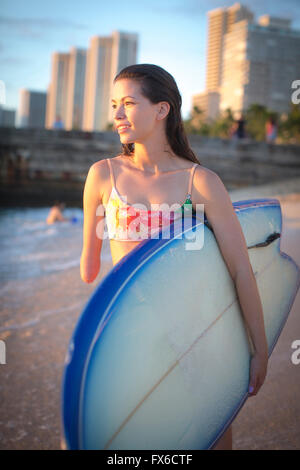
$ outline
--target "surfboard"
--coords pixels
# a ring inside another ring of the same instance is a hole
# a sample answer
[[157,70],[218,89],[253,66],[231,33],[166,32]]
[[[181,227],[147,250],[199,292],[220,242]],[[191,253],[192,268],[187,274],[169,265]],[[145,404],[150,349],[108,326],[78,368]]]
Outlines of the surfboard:
[[[247,399],[251,353],[251,344],[243,319],[234,284],[207,219],[200,221],[193,217],[193,224],[187,230],[182,228],[168,238],[145,240],[113,267],[101,282],[90,299],[80,317],[69,345],[63,377],[62,398],[62,420],[64,447],[70,449],[144,449],[177,450],[210,449],[227,429]],[[256,279],[262,303],[269,350],[271,354],[290,311],[300,283],[300,270],[293,259],[279,249],[282,224],[280,204],[277,199],[255,199],[233,203],[246,240],[250,260]],[[202,249],[187,249],[187,243],[200,234],[203,240]]]

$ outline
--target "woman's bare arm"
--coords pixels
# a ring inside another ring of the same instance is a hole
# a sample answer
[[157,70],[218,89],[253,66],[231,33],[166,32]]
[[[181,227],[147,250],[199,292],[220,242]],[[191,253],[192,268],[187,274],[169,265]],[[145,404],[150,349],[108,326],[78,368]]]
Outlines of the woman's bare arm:
[[204,207],[207,218],[212,227],[221,252],[235,285],[239,301],[245,321],[249,331],[254,348],[254,352],[252,357],[249,390],[252,395],[255,395],[264,381],[267,369],[268,353],[268,349],[264,325],[263,310],[255,278],[250,261],[247,247],[244,235],[227,190],[218,175],[210,170],[199,167],[195,173],[194,181],[196,197],[193,197],[193,202],[204,203]]
[[87,283],[93,282],[99,273],[100,267],[100,258],[103,238],[105,214],[104,208],[102,203],[103,189],[103,184],[105,180],[107,172],[107,164],[104,159],[95,163],[90,167],[85,184],[83,198],[84,221],[83,228],[83,245],[80,263],[80,272],[82,280]]

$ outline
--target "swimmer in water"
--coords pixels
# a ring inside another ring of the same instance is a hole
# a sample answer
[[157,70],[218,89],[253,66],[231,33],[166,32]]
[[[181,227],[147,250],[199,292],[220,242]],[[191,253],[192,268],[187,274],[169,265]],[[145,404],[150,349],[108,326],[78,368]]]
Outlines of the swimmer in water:
[[64,217],[62,213],[65,207],[65,204],[58,201],[55,201],[55,202],[52,208],[51,208],[46,221],[48,225],[49,224],[52,224],[56,222],[67,221],[69,221],[69,219]]

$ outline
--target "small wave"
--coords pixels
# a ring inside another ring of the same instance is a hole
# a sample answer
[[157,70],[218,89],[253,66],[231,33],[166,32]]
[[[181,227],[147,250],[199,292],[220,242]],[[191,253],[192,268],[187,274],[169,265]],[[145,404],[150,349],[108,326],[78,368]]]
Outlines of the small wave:
[[19,324],[5,325],[7,326],[0,327],[0,333],[7,331],[14,330],[18,330],[30,327],[35,325],[45,318],[51,315],[65,312],[70,310],[77,309],[81,309],[85,303],[85,302],[81,301],[81,302],[65,307],[63,307],[59,309],[50,310],[39,312],[37,313],[35,317],[23,323]]
[[[53,228],[44,231],[32,232],[34,233],[25,232],[21,233],[13,228],[10,230],[9,237],[7,234],[7,230],[5,234],[1,234],[2,236],[1,245],[4,246],[11,246],[13,242],[15,244],[20,244],[24,245],[25,242],[29,242],[33,240],[40,239],[45,239],[57,235],[57,230]],[[7,238],[6,239],[3,237],[7,236]]]
[[61,263],[52,264],[51,266],[47,266],[44,270],[46,272],[60,271],[63,270],[68,269],[79,266],[80,264],[80,258],[74,260],[68,261]]
[[0,280],[25,279],[33,278],[55,272],[60,272],[80,265],[80,255],[82,244],[82,229],[80,221],[82,217],[82,211],[73,209],[70,209],[70,213],[65,213],[66,217],[72,216],[77,217],[79,223],[73,224],[68,221],[50,225],[46,224],[46,217],[48,213],[48,209],[30,209],[18,210],[9,210],[5,211],[0,214],[0,249],[2,255],[0,269]]
[[[43,238],[55,235],[58,233],[57,229],[55,227],[51,228],[53,227],[47,229],[43,231],[38,231],[34,232],[34,237],[41,238]],[[26,234],[27,236],[30,234]]]
[[34,231],[34,230],[47,227],[47,226],[46,222],[42,221],[33,222],[33,221],[28,222],[24,221],[21,220],[23,219],[20,219],[21,223],[19,226],[21,230],[22,229],[28,231]]
[[49,253],[29,253],[31,254],[22,255],[18,256],[18,263],[19,261],[23,262],[34,261],[48,259],[52,259],[57,257],[57,254]]

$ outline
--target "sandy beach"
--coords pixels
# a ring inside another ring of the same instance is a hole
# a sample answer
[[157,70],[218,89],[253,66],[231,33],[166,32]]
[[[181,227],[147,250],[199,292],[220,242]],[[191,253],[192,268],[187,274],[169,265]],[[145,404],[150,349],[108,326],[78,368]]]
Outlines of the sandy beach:
[[[102,265],[100,274],[91,286],[82,282],[78,265],[46,276],[19,280],[9,280],[0,286],[1,306],[0,339],[6,342],[6,365],[0,365],[1,382],[0,443],[0,449],[60,449],[61,415],[61,381],[66,351],[73,330],[85,304],[103,277],[112,267],[108,242],[104,240]],[[300,340],[300,291],[298,293],[288,320],[270,359],[266,381],[256,397],[249,398],[235,420],[233,426],[234,449],[300,449],[300,365],[294,365],[291,360],[293,341]],[[277,197],[281,203],[283,218],[281,250],[289,255],[300,265],[300,178],[274,184],[240,189],[229,193],[233,201],[264,197]],[[81,246],[77,247],[80,256]]]

